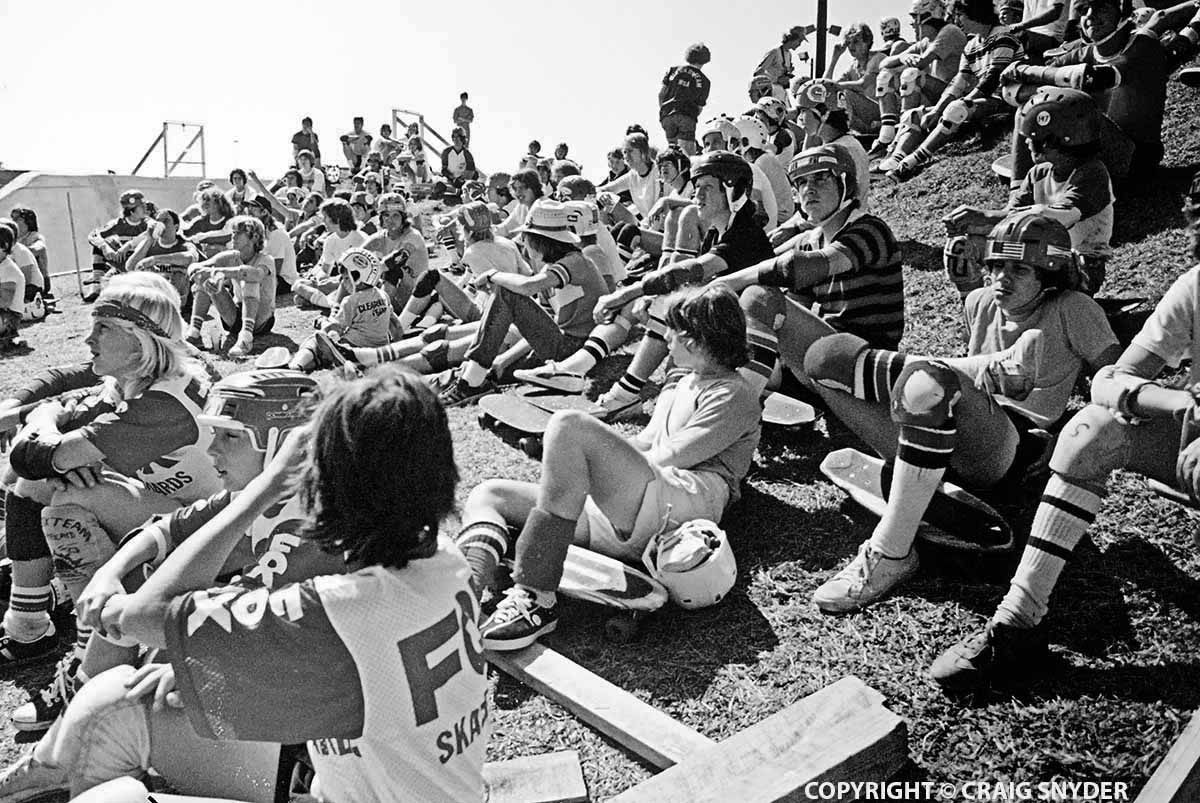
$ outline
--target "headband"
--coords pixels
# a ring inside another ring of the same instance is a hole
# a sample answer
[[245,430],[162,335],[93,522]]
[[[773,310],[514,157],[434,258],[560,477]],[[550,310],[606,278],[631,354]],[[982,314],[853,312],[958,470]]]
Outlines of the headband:
[[111,300],[105,300],[98,303],[93,309],[93,317],[103,317],[114,318],[126,321],[153,334],[163,338],[170,339],[166,332],[157,324],[143,313],[126,304]]

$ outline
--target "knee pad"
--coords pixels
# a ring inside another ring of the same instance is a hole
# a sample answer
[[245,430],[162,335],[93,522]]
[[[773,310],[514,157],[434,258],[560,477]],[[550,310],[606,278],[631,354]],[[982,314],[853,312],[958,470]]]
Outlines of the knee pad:
[[916,360],[906,364],[891,390],[891,417],[897,424],[925,427],[942,427],[951,422],[954,414],[954,407],[961,396],[960,376],[946,364],[935,360]]
[[970,106],[960,99],[956,99],[947,105],[942,114],[940,121],[941,127],[949,133],[954,133],[970,117]]
[[900,116],[900,127],[904,130],[918,130],[922,129],[922,120],[924,116],[924,107],[916,107],[903,112]]
[[983,236],[970,234],[947,238],[943,252],[943,264],[951,281],[958,289],[961,295],[965,296],[972,290],[983,286],[983,257],[986,240]]
[[421,349],[420,354],[428,363],[432,371],[436,372],[445,370],[450,367],[448,363],[449,342],[445,340],[441,340],[427,345]]
[[439,341],[446,340],[449,330],[449,324],[439,322],[427,328],[421,332],[420,337],[421,341],[428,344]]
[[902,98],[910,98],[920,94],[922,87],[924,73],[919,68],[913,67],[907,67],[900,73],[899,84],[899,93]]
[[899,88],[899,72],[891,69],[883,69],[877,74],[876,83],[876,93],[878,97],[889,93],[897,92]]
[[870,346],[868,342],[859,336],[847,333],[837,333],[820,338],[809,347],[804,357],[803,371],[810,379],[828,388],[853,394],[856,385],[854,373],[859,355]]
[[436,288],[441,278],[440,272],[436,269],[430,268],[423,273],[416,281],[412,294],[414,297],[421,298],[431,295]]
[[773,332],[778,330],[786,319],[786,301],[783,292],[776,288],[754,285],[743,290],[738,300],[746,316],[748,327],[767,328]]
[[1068,479],[1084,484],[1103,486],[1112,470],[1127,462],[1129,440],[1136,432],[1131,425],[1122,424],[1108,408],[1095,404],[1089,404],[1073,416],[1060,433],[1049,461],[1049,469]]
[[42,533],[41,516],[44,505],[26,497],[18,495],[12,491],[7,491],[5,498],[6,524],[6,547],[8,557],[14,560],[27,561],[50,557],[50,552]]
[[112,539],[92,512],[78,505],[67,504],[47,506],[42,512],[42,528],[53,558],[55,573],[65,584],[73,599],[77,597],[97,570],[115,554],[116,549]]

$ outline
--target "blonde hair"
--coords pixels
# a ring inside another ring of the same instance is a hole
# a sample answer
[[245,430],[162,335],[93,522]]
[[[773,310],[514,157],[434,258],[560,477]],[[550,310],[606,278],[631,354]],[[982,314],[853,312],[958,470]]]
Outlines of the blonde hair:
[[190,354],[182,338],[184,330],[180,298],[177,292],[164,277],[144,271],[136,271],[114,277],[96,300],[96,310],[103,311],[106,303],[128,308],[142,316],[161,333],[156,333],[138,322],[119,317],[104,316],[115,326],[133,335],[140,347],[140,357],[133,376],[114,379],[122,398],[129,399],[138,396],[160,379],[190,375],[202,382],[205,378],[204,370]]

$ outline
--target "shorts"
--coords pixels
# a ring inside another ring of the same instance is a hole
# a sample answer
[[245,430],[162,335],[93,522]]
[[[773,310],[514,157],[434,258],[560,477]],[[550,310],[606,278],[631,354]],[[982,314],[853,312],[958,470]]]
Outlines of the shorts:
[[639,565],[646,546],[654,536],[669,531],[690,520],[701,518],[719,522],[729,499],[730,489],[724,479],[712,472],[653,466],[657,478],[647,484],[632,532],[627,536],[617,533],[610,521],[589,496],[585,503],[582,518],[588,522],[588,548],[611,557]]
[[660,123],[669,142],[682,141],[689,143],[694,142],[697,124],[697,118],[678,113],[672,113],[660,119]]

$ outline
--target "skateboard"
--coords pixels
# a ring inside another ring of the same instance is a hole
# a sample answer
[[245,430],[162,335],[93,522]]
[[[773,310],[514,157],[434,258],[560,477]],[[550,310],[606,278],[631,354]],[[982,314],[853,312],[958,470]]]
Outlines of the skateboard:
[[479,399],[479,423],[482,428],[494,430],[499,423],[524,435],[518,439],[518,446],[529,456],[539,460],[541,453],[542,437],[553,413],[562,410],[581,410],[604,420],[606,411],[602,407],[580,395],[559,393],[535,386],[522,386],[511,392],[494,393]]
[[763,405],[762,422],[766,424],[788,427],[813,424],[818,417],[817,410],[807,403],[778,392],[766,392],[762,398]]
[[1012,154],[1007,154],[998,158],[992,163],[991,168],[993,172],[998,178],[1006,181],[1012,179],[1013,165]]
[[558,593],[576,599],[616,609],[616,613],[606,620],[604,626],[605,637],[613,643],[628,643],[636,637],[641,622],[646,615],[662,608],[668,598],[668,592],[662,584],[644,572],[620,560],[583,547],[572,545],[568,549]]
[[[953,483],[945,481],[940,484],[922,520],[927,526],[918,529],[918,538],[940,547],[979,554],[1000,554],[1012,551],[1016,547],[1010,525],[996,510],[982,500]],[[820,470],[836,485],[843,490],[856,502],[876,515],[881,516],[886,512],[887,496],[892,476],[891,467],[877,457],[867,455],[852,448],[844,448],[828,454],[821,463]]]

